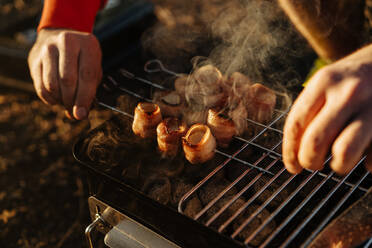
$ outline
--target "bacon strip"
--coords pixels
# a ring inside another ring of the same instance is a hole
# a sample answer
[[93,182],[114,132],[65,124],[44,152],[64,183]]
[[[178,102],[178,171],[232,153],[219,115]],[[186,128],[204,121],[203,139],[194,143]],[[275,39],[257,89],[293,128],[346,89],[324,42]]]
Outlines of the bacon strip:
[[216,141],[210,130],[208,126],[201,124],[194,124],[188,131],[185,136],[182,140],[183,148],[185,155],[186,159],[192,164],[203,163],[213,158],[215,151],[216,145]]
[[171,117],[173,118],[167,118],[162,121],[157,127],[156,132],[157,130],[157,135],[158,147],[164,157],[174,157],[177,155],[180,144],[181,137],[185,135],[187,128],[185,122],[181,121],[177,118]]
[[140,102],[135,109],[134,116],[134,120],[132,125],[132,129],[135,134],[138,135],[143,138],[152,138],[156,136],[156,128],[158,124],[162,121],[162,117],[161,112],[159,106],[153,103],[144,102]]

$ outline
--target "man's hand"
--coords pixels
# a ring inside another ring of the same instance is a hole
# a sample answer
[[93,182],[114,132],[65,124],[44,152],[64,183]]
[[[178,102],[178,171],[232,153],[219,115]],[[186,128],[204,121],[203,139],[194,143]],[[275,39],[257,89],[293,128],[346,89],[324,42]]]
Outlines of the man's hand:
[[341,60],[324,68],[313,76],[307,86],[296,100],[287,118],[284,129],[283,146],[283,160],[288,171],[292,173],[298,173],[304,168],[315,170],[321,170],[327,154],[331,149],[333,157],[330,165],[334,171],[340,174],[347,174],[362,157],[364,152],[368,152],[366,163],[366,168],[372,172],[372,151],[371,147],[372,135],[372,44]]
[[47,104],[63,104],[70,116],[80,120],[87,117],[92,102],[95,96],[96,90],[102,76],[101,61],[101,51],[99,43],[93,34],[63,29],[44,29],[39,32],[37,40],[30,52],[28,62],[35,89],[39,97]]

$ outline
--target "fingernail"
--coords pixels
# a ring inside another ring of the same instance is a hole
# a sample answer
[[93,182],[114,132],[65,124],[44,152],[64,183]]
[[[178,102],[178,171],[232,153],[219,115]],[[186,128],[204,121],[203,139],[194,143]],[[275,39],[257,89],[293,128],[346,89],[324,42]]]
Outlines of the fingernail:
[[83,107],[78,107],[76,110],[75,114],[77,119],[81,120],[86,118],[87,114],[87,112],[85,108]]
[[67,118],[71,120],[73,120],[74,119],[70,113],[69,111],[65,110],[64,113]]

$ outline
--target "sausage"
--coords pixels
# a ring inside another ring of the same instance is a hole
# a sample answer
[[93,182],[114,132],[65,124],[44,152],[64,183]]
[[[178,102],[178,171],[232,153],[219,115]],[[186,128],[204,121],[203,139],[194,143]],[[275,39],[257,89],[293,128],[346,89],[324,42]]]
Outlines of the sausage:
[[223,113],[217,111],[212,109],[209,109],[208,113],[207,124],[210,128],[217,141],[217,144],[222,147],[227,147],[229,144],[232,138],[236,133],[236,130],[234,122],[228,116],[224,116]]
[[162,117],[160,109],[158,105],[152,103],[144,102],[140,102],[135,109],[134,114],[134,118],[132,126],[132,129],[135,134],[143,138],[152,138],[156,136],[156,128],[158,124],[162,121]]
[[185,154],[186,159],[192,164],[203,163],[213,158],[215,151],[216,145],[216,141],[210,130],[208,126],[201,124],[194,124],[188,131],[185,136],[182,140],[183,149]]
[[186,126],[185,122],[179,120],[179,119],[173,117],[171,118],[167,118],[162,121],[157,127],[156,132],[157,130],[157,137],[158,147],[160,151],[164,157],[174,157],[177,155],[180,144],[180,140],[182,136],[184,136],[187,130],[187,126]]

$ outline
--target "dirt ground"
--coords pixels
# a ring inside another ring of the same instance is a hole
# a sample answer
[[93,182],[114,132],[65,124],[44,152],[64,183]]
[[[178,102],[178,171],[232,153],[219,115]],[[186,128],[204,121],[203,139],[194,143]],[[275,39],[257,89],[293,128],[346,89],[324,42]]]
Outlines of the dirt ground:
[[[30,247],[34,248],[49,247],[85,247],[84,229],[89,223],[86,188],[82,173],[71,152],[72,145],[78,134],[89,127],[89,121],[75,122],[64,117],[63,110],[60,106],[49,107],[44,104],[32,94],[14,91],[8,89],[0,88],[0,247],[8,248],[17,247]],[[108,118],[110,113],[103,111],[93,111],[92,118]]]

